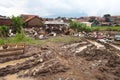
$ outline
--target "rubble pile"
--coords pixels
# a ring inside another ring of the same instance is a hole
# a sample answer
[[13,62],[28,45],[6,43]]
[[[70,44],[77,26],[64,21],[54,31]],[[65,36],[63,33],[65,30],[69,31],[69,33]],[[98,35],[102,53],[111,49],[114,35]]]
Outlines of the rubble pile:
[[111,55],[109,55],[113,53],[106,49],[97,49],[94,45],[93,47],[85,49],[83,52],[76,54],[79,56],[84,58],[89,61],[94,60],[106,59],[110,58]]
[[[66,54],[70,54],[65,56],[73,56],[77,58],[78,57],[79,57],[86,60],[88,63],[89,64],[85,65],[87,63],[80,63],[81,65],[81,70],[86,73],[87,71],[87,73],[92,70],[93,72],[96,71],[97,71],[97,74],[94,74],[96,79],[99,80],[119,80],[120,78],[120,58],[119,54],[120,56],[120,51],[111,46],[112,45],[106,44],[102,44],[106,47],[104,48],[96,48],[98,47],[92,44],[86,45],[84,45],[80,46],[81,50],[83,46],[84,49],[80,51],[79,50],[76,54],[76,52],[79,47],[78,45],[80,45],[80,42],[79,44],[75,44],[77,45],[73,44],[64,46],[64,47],[67,51],[69,53],[63,53]],[[92,80],[91,78],[90,80]],[[83,70],[84,69],[86,70]]]
[[80,41],[79,43],[75,43],[67,44],[63,46],[62,47],[62,48],[64,51],[62,55],[62,56],[66,57],[70,57],[71,55],[71,57],[76,56],[76,54],[82,51],[88,47],[86,46],[90,46],[89,43],[90,42]]
[[96,78],[99,80],[99,79],[102,80],[119,80],[120,78],[120,56],[116,55],[119,54],[120,54],[120,52],[114,48],[113,48],[108,45],[106,45],[106,49],[95,49],[97,48],[93,46],[93,47],[85,49],[84,51],[78,54],[78,56],[85,58],[86,60],[91,62],[92,60],[92,62],[97,61],[98,61],[97,64],[98,64],[97,67],[98,70],[101,71],[102,76],[98,76],[98,74]]

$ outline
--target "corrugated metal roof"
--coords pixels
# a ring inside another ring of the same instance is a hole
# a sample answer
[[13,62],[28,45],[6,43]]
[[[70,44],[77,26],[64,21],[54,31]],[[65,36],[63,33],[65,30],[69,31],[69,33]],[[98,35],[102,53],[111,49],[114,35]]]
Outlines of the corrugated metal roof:
[[60,21],[45,21],[44,25],[45,24],[58,24],[63,25],[61,24],[65,25],[65,23]]

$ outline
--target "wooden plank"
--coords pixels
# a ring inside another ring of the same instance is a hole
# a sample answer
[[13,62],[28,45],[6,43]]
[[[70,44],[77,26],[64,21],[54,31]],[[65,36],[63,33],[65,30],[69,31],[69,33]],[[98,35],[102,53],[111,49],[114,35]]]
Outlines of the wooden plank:
[[24,47],[20,48],[16,48],[6,49],[0,50],[0,52],[5,52],[12,51],[23,50],[24,50]]
[[[24,43],[20,44],[22,43],[18,44],[8,44],[7,43],[8,47],[7,49],[2,49],[2,46],[4,45],[0,45],[1,49],[0,52],[0,56],[4,56],[15,55],[24,53],[25,45]],[[20,51],[21,51],[21,52],[20,53]]]
[[[23,43],[13,44],[9,43],[6,45],[10,46],[14,46],[12,47],[17,46],[25,46],[25,43]],[[0,45],[0,46],[4,46],[2,45]]]
[[24,54],[23,50],[16,50],[18,51],[13,51],[5,52],[1,52],[0,57],[6,56],[17,55]]

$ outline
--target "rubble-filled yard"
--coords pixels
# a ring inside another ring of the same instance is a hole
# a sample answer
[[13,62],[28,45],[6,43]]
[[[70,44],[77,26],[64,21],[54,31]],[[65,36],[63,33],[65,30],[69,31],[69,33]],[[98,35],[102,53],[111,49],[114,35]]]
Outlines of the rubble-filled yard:
[[[80,39],[79,37],[79,40],[75,41],[69,41],[69,43],[64,43],[64,41],[60,43],[58,39],[53,42],[46,41],[46,45],[41,46],[35,45],[26,45],[25,49],[25,53],[23,54],[3,56],[0,57],[0,80],[120,80],[120,53],[119,49],[106,43],[99,43],[95,41],[84,39]],[[111,43],[111,44],[119,47],[120,46]]]

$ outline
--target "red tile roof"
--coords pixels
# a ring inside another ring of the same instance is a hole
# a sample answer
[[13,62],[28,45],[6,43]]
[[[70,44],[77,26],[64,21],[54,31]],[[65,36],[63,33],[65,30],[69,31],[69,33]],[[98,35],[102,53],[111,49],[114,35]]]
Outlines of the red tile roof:
[[35,17],[37,16],[33,16],[29,17],[29,18],[24,21],[27,22],[34,18]]
[[23,18],[24,22],[27,22],[36,17],[40,18],[38,17],[40,16],[34,15],[30,15],[22,14],[21,17]]
[[120,18],[120,16],[110,16],[113,18]]
[[0,19],[0,25],[12,26],[10,25],[12,25],[12,21],[9,19]]

